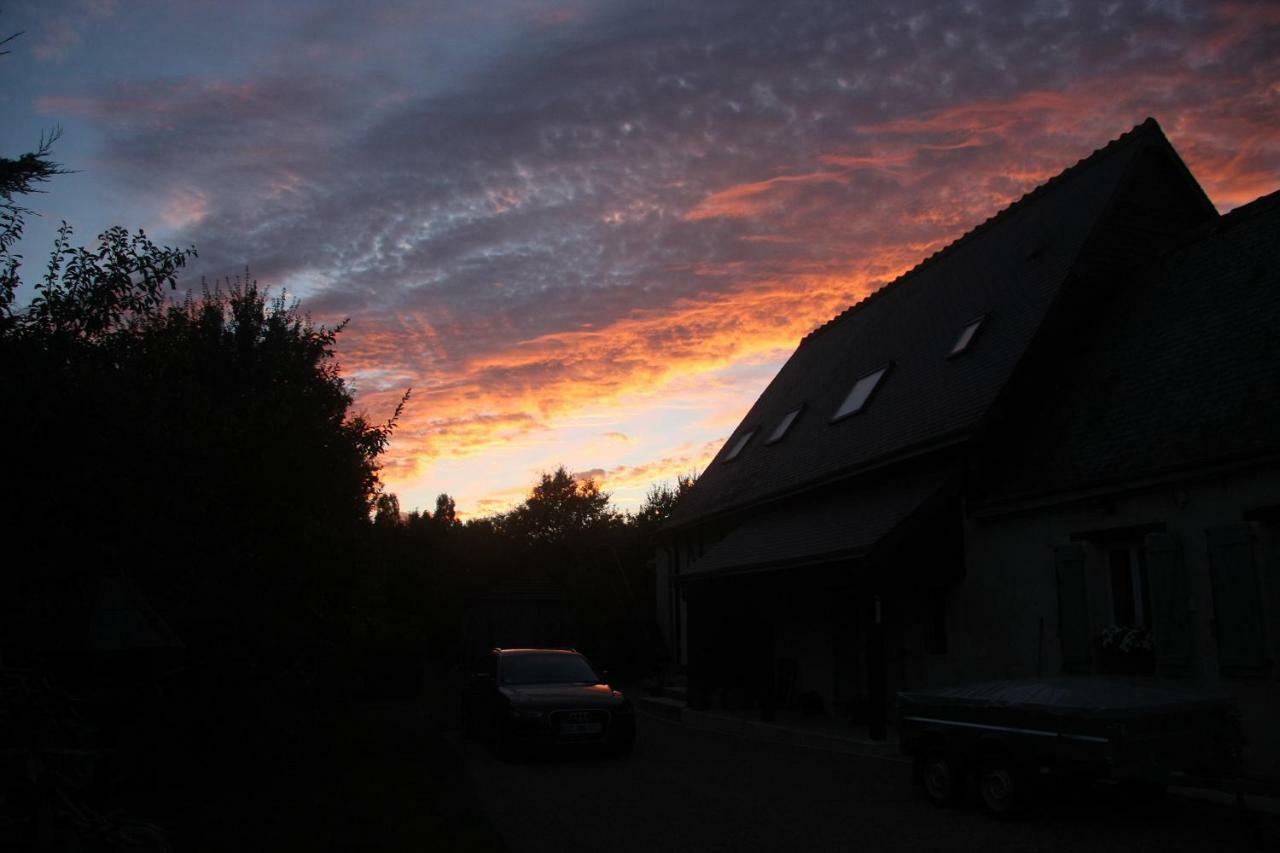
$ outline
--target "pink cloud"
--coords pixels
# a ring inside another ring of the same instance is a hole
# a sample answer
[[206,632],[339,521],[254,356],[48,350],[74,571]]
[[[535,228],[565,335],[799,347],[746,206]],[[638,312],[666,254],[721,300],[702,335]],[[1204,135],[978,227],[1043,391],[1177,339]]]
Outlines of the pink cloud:
[[787,199],[774,192],[784,187],[843,182],[848,179],[844,174],[837,172],[817,172],[809,174],[779,176],[759,181],[735,185],[713,193],[684,215],[685,219],[691,221],[720,217],[735,218],[753,217],[784,204]]

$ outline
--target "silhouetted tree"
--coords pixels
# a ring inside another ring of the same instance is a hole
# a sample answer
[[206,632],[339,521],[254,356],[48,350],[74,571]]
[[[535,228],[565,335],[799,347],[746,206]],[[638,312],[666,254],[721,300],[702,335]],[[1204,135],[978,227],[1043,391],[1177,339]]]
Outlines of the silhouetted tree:
[[[580,631],[575,642],[613,669],[638,674],[658,664],[662,645],[654,620],[653,535],[693,484],[693,476],[678,478],[674,485],[654,484],[639,511],[628,516],[613,509],[609,494],[592,480],[576,478],[564,466],[540,476],[521,505],[504,514],[458,522],[454,502],[446,493],[438,496],[434,514],[414,511],[403,524],[374,524],[376,576],[368,575],[361,593],[367,601],[376,589],[390,590],[379,601],[401,642],[412,634],[411,625],[422,629],[424,646],[440,659],[456,661],[462,647],[463,619],[467,602],[478,595],[534,591],[559,593],[576,614]],[[380,510],[389,513],[390,501],[381,501]]]
[[[21,259],[11,253],[22,236],[25,223],[24,216],[33,212],[20,204],[15,197],[41,192],[39,186],[55,176],[68,173],[63,167],[52,159],[52,147],[62,133],[56,126],[51,132],[42,135],[36,149],[22,154],[15,158],[0,157],[0,331],[13,313],[17,287],[20,283],[18,272]],[[0,40],[0,48],[16,39],[22,33],[16,33]],[[0,49],[0,56],[6,55],[9,51]]]
[[7,209],[16,204],[14,196],[39,192],[39,185],[60,174],[66,174],[66,170],[52,159],[52,147],[61,135],[61,128],[56,128],[42,136],[36,149],[13,158],[0,157],[0,205]]
[[456,505],[454,499],[445,492],[437,496],[435,513],[431,515],[430,519],[434,526],[442,530],[448,530],[458,527],[460,523],[456,511]]
[[[674,487],[665,482],[651,485],[640,508],[633,517],[633,522],[645,540],[651,540],[652,536],[670,516],[683,496],[696,484],[696,474],[678,476]],[[644,541],[644,546],[652,546],[652,541]]]
[[11,321],[15,308],[16,291],[20,284],[19,271],[21,258],[13,254],[13,250],[23,235],[26,215],[33,212],[18,203],[15,197],[39,191],[37,185],[67,171],[50,158],[52,146],[61,133],[56,129],[50,134],[42,137],[36,151],[26,153],[14,159],[0,157],[0,330],[4,329]]
[[[35,298],[0,334],[0,370],[14,415],[0,425],[16,489],[4,490],[3,511],[35,556],[23,566],[32,581],[126,571],[146,584],[191,645],[214,657],[262,658],[263,650],[315,639],[323,624],[349,622],[353,567],[378,489],[378,465],[399,411],[380,426],[351,411],[353,400],[337,369],[333,348],[339,330],[316,326],[283,299],[271,300],[252,282],[235,283],[174,305],[163,298],[192,251],[169,249],[115,227],[102,235],[97,249],[69,248],[70,230],[64,226]],[[94,501],[94,513],[70,509],[87,498]]]
[[76,342],[89,346],[119,349],[127,338],[112,339],[135,331],[160,316],[166,288],[175,289],[178,273],[196,253],[194,248],[180,250],[156,245],[141,230],[132,235],[122,227],[113,227],[99,235],[97,249],[70,246],[71,228],[64,222],[59,229],[44,276],[35,284],[35,297],[25,311],[14,315],[15,333],[48,341]]
[[402,523],[401,512],[398,497],[393,493],[385,493],[378,496],[375,501],[375,527],[397,526]]
[[618,514],[610,508],[610,495],[602,491],[592,478],[580,479],[570,474],[563,465],[552,473],[544,473],[526,500],[503,518],[501,524],[508,535],[530,544],[570,544],[587,531],[595,531],[621,520]]

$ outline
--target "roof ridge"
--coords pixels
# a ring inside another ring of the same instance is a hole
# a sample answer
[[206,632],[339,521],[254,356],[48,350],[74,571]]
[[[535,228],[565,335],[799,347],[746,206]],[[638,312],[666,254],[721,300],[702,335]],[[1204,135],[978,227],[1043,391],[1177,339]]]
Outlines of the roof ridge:
[[1257,216],[1263,215],[1280,204],[1280,188],[1217,216],[1213,221],[1202,223],[1189,230],[1182,245],[1172,251],[1171,254],[1175,254],[1231,229]]
[[1253,200],[1233,209],[1220,217],[1215,224],[1217,228],[1230,227],[1239,221],[1262,213],[1266,211],[1280,203],[1280,189],[1276,189]]
[[805,334],[799,343],[801,347],[819,333],[834,325],[922,269],[935,263],[961,245],[970,241],[979,234],[986,231],[1032,200],[1045,194],[1050,188],[1059,185],[1065,180],[1081,173],[1085,168],[1098,162],[1124,144],[1140,135],[1153,131],[1163,134],[1155,118],[1149,116],[1145,120],[1055,175],[1049,178],[1003,208],[895,278],[846,308],[838,314]]

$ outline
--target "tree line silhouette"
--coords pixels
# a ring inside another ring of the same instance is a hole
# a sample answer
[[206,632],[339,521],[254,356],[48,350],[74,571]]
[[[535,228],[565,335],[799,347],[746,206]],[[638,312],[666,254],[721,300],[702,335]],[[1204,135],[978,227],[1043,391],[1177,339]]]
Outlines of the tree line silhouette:
[[[380,463],[410,394],[381,421],[358,411],[335,354],[342,327],[314,324],[297,302],[271,294],[246,274],[182,294],[179,280],[197,251],[158,245],[143,232],[112,227],[82,247],[64,222],[40,273],[27,279],[20,248],[31,194],[66,170],[51,158],[56,129],[27,154],[0,160],[0,440],[5,452],[0,507],[5,542],[0,578],[0,849],[171,849],[230,849],[280,833],[303,838],[323,835],[295,805],[322,797],[323,782],[344,795],[327,806],[333,824],[362,826],[362,845],[379,850],[378,838],[422,829],[378,797],[384,783],[412,790],[413,816],[439,834],[501,850],[500,840],[475,821],[459,759],[431,733],[441,678],[461,665],[468,602],[495,592],[535,591],[557,595],[576,613],[582,646],[608,665],[638,673],[663,659],[653,622],[652,535],[691,480],[654,488],[638,514],[618,513],[598,486],[559,469],[535,482],[527,499],[509,512],[461,523],[448,494],[430,511],[404,513],[379,480]],[[425,678],[434,678],[427,702],[401,700],[421,693]]]
[[159,246],[143,233],[111,227],[90,247],[76,247],[65,223],[23,308],[22,258],[14,254],[26,211],[15,199],[60,171],[44,139],[36,152],[0,162],[4,228],[0,235],[0,368],[11,414],[2,421],[9,484],[0,500],[14,558],[6,571],[11,617],[3,640],[6,663],[78,662],[92,669],[88,624],[99,618],[96,581],[127,577],[183,647],[183,667],[225,680],[322,679],[332,670],[357,669],[381,658],[416,667],[457,664],[467,602],[485,593],[535,591],[561,595],[577,617],[582,645],[613,666],[634,670],[656,665],[663,655],[653,622],[652,536],[692,479],[654,487],[637,514],[620,513],[594,481],[575,478],[564,467],[543,475],[520,505],[505,513],[460,524],[452,498],[442,493],[433,511],[403,513],[378,480],[379,465],[409,393],[383,423],[358,413],[334,353],[341,328],[318,325],[284,296],[272,297],[246,274],[177,298],[178,278],[197,251]]
[[[373,549],[382,576],[381,587],[392,609],[409,607],[408,602],[427,602],[428,612],[416,614],[402,608],[381,624],[391,632],[418,625],[427,633],[417,639],[433,658],[451,664],[463,663],[468,604],[485,595],[539,593],[560,596],[574,618],[578,646],[622,675],[639,675],[665,664],[665,651],[654,621],[655,583],[652,561],[655,533],[693,481],[691,476],[652,486],[636,513],[620,513],[594,480],[577,478],[562,466],[535,482],[526,499],[508,512],[459,523],[451,497],[441,493],[434,512],[401,513],[394,495],[380,496],[372,529]],[[401,632],[396,641],[409,639]]]

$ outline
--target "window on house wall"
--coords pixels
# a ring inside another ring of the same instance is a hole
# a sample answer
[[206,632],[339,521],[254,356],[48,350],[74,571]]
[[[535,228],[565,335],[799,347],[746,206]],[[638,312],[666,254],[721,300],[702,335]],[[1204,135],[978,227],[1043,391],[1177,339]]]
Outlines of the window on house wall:
[[835,421],[857,413],[864,408],[892,365],[885,365],[877,370],[865,375],[858,379],[832,418]]
[[1150,626],[1148,611],[1149,594],[1145,559],[1142,550],[1135,545],[1111,545],[1106,548],[1113,625],[1137,625]]
[[1228,675],[1258,675],[1266,672],[1270,666],[1267,650],[1253,532],[1249,524],[1243,523],[1207,530],[1213,604],[1214,628],[1221,671]]
[[978,332],[986,319],[985,315],[972,321],[964,326],[947,357],[954,357],[965,352],[971,347]]
[[1091,646],[1088,586],[1086,571],[1086,551],[1080,543],[1072,543],[1054,548],[1058,605],[1057,611],[1058,631],[1063,671],[1069,673],[1087,672],[1091,661]]
[[1144,538],[1144,558],[1147,576],[1147,613],[1152,629],[1157,664],[1162,674],[1176,676],[1191,676],[1194,646],[1194,621],[1192,617],[1186,569],[1178,539],[1170,533],[1160,531],[1148,533]]
[[754,435],[756,430],[752,429],[743,434],[732,446],[724,458],[725,463],[731,461],[737,458]]
[[1073,544],[1056,548],[1059,609],[1059,636],[1062,642],[1064,671],[1089,672],[1101,661],[1091,661],[1094,645],[1110,626],[1142,626],[1149,630],[1153,643],[1154,663],[1161,674],[1173,676],[1192,675],[1195,637],[1186,570],[1177,536],[1166,531],[1163,523],[1152,523],[1123,528],[1073,533]]
[[766,444],[772,444],[780,440],[785,436],[800,413],[802,407],[797,407],[789,412],[784,416],[766,442]]
[[1261,609],[1263,617],[1263,632],[1268,642],[1268,657],[1273,663],[1280,660],[1280,503],[1256,507],[1244,513],[1243,519],[1250,523],[1253,538],[1255,563],[1261,590]]

